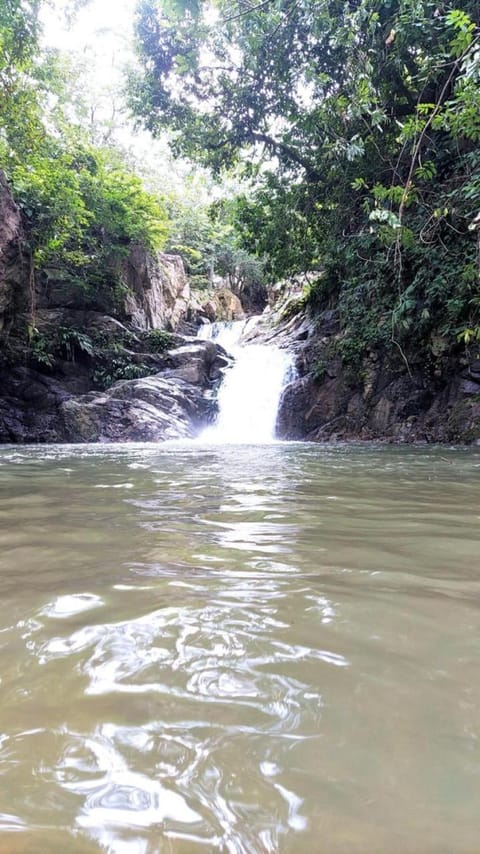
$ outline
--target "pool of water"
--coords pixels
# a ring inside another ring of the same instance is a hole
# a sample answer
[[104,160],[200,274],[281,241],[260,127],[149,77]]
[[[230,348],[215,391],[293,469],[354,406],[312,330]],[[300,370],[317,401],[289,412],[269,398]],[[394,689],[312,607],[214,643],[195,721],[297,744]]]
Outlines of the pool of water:
[[214,447],[193,445],[2,448],[0,455],[0,853],[19,854],[202,852],[321,854],[468,854],[479,851],[480,755],[480,568],[479,564],[480,452],[460,449],[280,444]]

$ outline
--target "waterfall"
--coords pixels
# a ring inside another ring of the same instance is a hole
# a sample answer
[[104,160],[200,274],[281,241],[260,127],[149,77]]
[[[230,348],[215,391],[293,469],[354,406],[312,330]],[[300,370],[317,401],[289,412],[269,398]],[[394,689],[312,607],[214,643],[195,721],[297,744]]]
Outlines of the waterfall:
[[291,365],[291,357],[287,352],[269,344],[241,344],[241,337],[256,321],[255,317],[247,321],[240,321],[227,324],[206,324],[199,330],[199,337],[212,339],[222,346],[234,359],[233,365],[227,369],[218,395],[218,415],[215,424],[205,430],[199,438],[203,441],[225,443],[268,443],[274,439],[277,414],[280,399]]

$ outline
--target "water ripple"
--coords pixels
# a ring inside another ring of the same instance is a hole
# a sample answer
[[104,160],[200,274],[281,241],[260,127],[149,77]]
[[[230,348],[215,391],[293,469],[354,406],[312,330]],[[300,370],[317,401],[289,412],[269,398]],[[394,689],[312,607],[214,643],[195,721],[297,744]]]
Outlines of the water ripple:
[[444,450],[286,446],[205,449],[198,446],[0,450],[5,489],[0,498],[0,631],[2,704],[0,710],[1,850],[83,854],[193,854],[206,851],[236,854],[308,854],[321,848],[329,853],[475,851],[477,846],[479,785],[478,642],[480,631],[478,552],[478,452]]

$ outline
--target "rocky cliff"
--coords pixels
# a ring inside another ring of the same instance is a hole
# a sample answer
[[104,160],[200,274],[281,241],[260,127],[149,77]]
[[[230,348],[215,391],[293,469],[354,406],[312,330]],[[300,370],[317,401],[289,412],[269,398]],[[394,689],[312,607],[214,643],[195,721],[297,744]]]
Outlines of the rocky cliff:
[[141,246],[134,246],[122,267],[122,277],[126,287],[126,295],[124,307],[125,316],[135,328],[145,329],[166,328],[175,332],[182,320],[186,318],[191,298],[189,283],[180,257],[163,253],[153,256]]
[[[130,352],[127,374],[134,378],[114,382],[102,389],[91,387],[91,368],[95,361],[89,358],[75,363],[65,361],[56,365],[55,371],[46,371],[23,365],[11,367],[1,373],[0,420],[0,443],[149,441],[194,437],[215,415],[214,390],[228,361],[221,348],[209,341],[189,341],[179,336],[172,341],[172,346],[159,355]],[[150,355],[150,363],[141,371],[136,371],[139,355],[143,360]]]
[[23,236],[20,213],[11,195],[3,173],[0,170],[0,336],[6,337],[18,313],[21,309],[28,286],[28,277],[26,263],[21,250],[21,244]]
[[[123,299],[119,300],[115,310],[115,317],[139,330],[160,329],[177,330],[182,321],[186,318],[191,296],[189,283],[180,257],[163,253],[153,255],[140,245],[134,245],[125,258],[113,264],[114,276],[121,285]],[[71,311],[84,311],[86,307],[77,293],[68,286],[63,277],[61,270],[49,269],[36,276],[35,312],[68,311],[71,318]],[[103,302],[90,297],[88,303],[89,310],[105,313],[105,308]]]
[[57,269],[39,270],[34,277],[22,246],[23,236],[21,215],[0,172],[0,442],[152,441],[193,436],[213,415],[215,408],[213,391],[227,362],[224,352],[213,343],[190,340],[174,333],[185,320],[190,304],[190,289],[181,258],[163,253],[153,256],[141,246],[133,246],[126,257],[118,262],[116,277],[125,296],[114,317],[106,315],[91,297],[87,308]]
[[285,389],[278,414],[278,433],[281,438],[317,441],[338,440],[383,440],[398,442],[480,443],[480,359],[477,346],[452,353],[441,341],[437,342],[428,362],[392,360],[391,355],[381,350],[368,350],[358,364],[344,364],[336,353],[338,338],[342,334],[335,310],[326,310],[314,319],[302,310],[288,320],[281,320],[272,312],[262,335],[290,349],[295,353],[296,374]]

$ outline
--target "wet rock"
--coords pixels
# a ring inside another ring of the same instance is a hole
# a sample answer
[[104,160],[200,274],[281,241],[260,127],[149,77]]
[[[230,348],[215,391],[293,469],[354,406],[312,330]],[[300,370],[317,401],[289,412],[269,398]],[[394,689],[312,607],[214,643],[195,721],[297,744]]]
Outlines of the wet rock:
[[283,392],[280,404],[277,418],[276,431],[280,438],[296,440],[305,438],[307,432],[306,417],[310,401],[311,385],[311,381],[307,378],[301,378],[287,385]]
[[[303,308],[289,316],[284,302],[271,304],[249,337],[289,349],[293,355],[297,375],[285,388],[280,404],[277,423],[278,436],[284,439],[303,439],[315,441],[362,439],[377,439],[399,442],[475,442],[480,440],[480,354],[476,348],[466,358],[452,350],[451,343],[437,339],[429,364],[421,365],[413,356],[410,371],[385,348],[372,348],[366,351],[356,364],[343,364],[338,354],[341,341],[338,313],[330,308],[312,318]],[[291,303],[296,294],[295,289],[286,292]]]
[[465,395],[480,395],[480,375],[477,381],[473,379],[469,380],[463,379],[460,385],[460,391]]
[[156,441],[194,436],[203,424],[211,420],[215,411],[212,392],[223,367],[229,362],[223,350],[211,341],[188,341],[167,354],[130,354],[144,363],[149,355],[160,364],[162,371],[143,378],[119,381],[105,391],[89,391],[88,378],[81,366],[66,362],[56,366],[56,371],[65,371],[65,376],[55,378],[26,367],[5,371],[0,378],[2,393],[0,400],[0,442],[71,442]]
[[53,442],[62,439],[58,429],[58,408],[62,401],[68,399],[69,395],[62,383],[57,380],[25,367],[20,367],[1,375],[2,396],[0,400],[0,442],[24,443],[29,442]]
[[193,437],[207,418],[210,404],[205,397],[201,388],[176,378],[169,378],[159,375],[119,382],[103,393],[95,392],[68,400],[61,404],[60,413],[64,440],[76,442],[155,441]]
[[168,355],[168,376],[175,377],[194,384],[205,385],[211,381],[219,379],[222,370],[231,362],[222,348],[210,341],[195,340],[170,351]]
[[474,359],[469,366],[469,373],[472,379],[477,380],[475,381],[480,382],[480,359]]
[[324,381],[317,383],[309,372],[288,385],[281,400],[278,419],[278,430],[281,438],[319,441],[345,439],[378,439],[402,442],[424,441],[433,442],[473,442],[480,438],[480,390],[478,384],[454,375],[444,385],[435,387],[422,375],[392,376],[384,360],[380,358],[374,372],[371,365],[352,383],[351,374],[342,369],[333,380],[326,372]]

